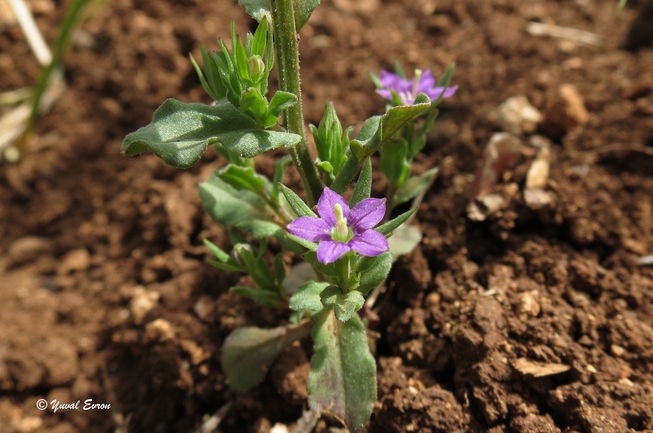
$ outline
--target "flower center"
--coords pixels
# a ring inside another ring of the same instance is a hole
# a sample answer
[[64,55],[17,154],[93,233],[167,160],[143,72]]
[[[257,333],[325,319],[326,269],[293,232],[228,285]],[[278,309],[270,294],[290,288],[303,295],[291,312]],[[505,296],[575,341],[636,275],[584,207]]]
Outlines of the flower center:
[[336,225],[332,231],[331,236],[333,240],[341,242],[347,242],[352,238],[352,233],[350,229],[347,225],[347,219],[344,217],[342,208],[340,204],[336,204],[334,207],[334,211],[336,220]]
[[419,85],[422,73],[422,70],[418,69],[415,69],[414,82],[411,96],[414,98],[417,96]]

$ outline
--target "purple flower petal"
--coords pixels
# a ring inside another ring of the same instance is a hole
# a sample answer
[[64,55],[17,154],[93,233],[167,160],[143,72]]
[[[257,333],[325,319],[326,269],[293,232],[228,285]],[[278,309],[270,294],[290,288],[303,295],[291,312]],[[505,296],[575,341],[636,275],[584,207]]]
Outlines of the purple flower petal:
[[386,209],[386,203],[385,199],[367,198],[358,203],[351,209],[348,220],[348,225],[353,229],[356,234],[372,228],[378,224],[384,217]]
[[[364,256],[372,257],[377,256],[389,250],[389,246],[387,240],[383,234],[374,230],[368,230],[355,235],[348,243],[352,250]],[[319,251],[319,245],[318,247],[318,253]]]
[[323,241],[331,240],[330,232],[332,228],[329,224],[322,219],[314,217],[303,216],[294,220],[287,225],[287,229],[291,234],[312,242]]
[[340,242],[329,240],[320,242],[316,252],[318,261],[325,264],[329,264],[334,262],[340,258],[343,255],[352,249],[347,243]]
[[340,204],[343,211],[344,218],[347,218],[349,213],[349,206],[341,196],[326,186],[318,200],[317,207],[318,213],[322,220],[324,220],[331,228],[335,227],[336,223],[334,208],[336,204]]
[[392,100],[392,95],[390,90],[386,89],[377,89],[377,93],[385,99]]
[[426,69],[428,70],[423,71],[420,77],[416,93],[425,92],[429,89],[434,88],[436,81],[430,69]]
[[428,90],[424,92],[432,100],[438,99],[444,90],[444,94],[443,98],[448,98],[454,95],[458,87],[459,86],[454,86],[450,87],[437,87]]
[[380,81],[383,86],[387,88],[393,87],[403,81],[404,81],[401,77],[393,73],[383,70],[382,70],[380,74]]

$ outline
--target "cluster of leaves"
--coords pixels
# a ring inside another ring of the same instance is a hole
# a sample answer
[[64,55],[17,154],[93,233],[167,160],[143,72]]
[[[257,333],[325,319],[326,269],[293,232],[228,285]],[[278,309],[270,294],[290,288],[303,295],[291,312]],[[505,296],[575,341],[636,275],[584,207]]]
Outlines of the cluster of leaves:
[[[254,34],[247,34],[244,44],[231,27],[231,51],[222,40],[219,51],[211,53],[201,47],[203,68],[191,57],[203,88],[216,102],[210,105],[168,100],[155,112],[151,123],[126,137],[122,146],[123,155],[136,155],[149,150],[174,167],[187,168],[197,163],[208,146],[212,144],[228,163],[200,185],[200,197],[207,213],[227,229],[233,245],[230,254],[206,239],[205,244],[216,257],[208,263],[222,270],[249,274],[254,285],[231,287],[233,293],[250,297],[264,307],[291,308],[290,324],[273,329],[244,328],[234,331],[224,343],[222,364],[233,389],[244,392],[261,383],[270,364],[282,348],[311,333],[316,344],[308,382],[310,408],[318,413],[327,409],[343,420],[352,431],[360,430],[370,416],[376,397],[376,375],[374,359],[369,349],[364,323],[357,313],[364,305],[366,295],[384,282],[397,255],[411,251],[422,236],[409,231],[407,224],[435,175],[435,170],[410,178],[411,161],[424,146],[427,133],[433,125],[441,98],[431,99],[427,94],[419,93],[410,104],[389,104],[385,114],[367,119],[356,137],[351,139],[353,128],[343,128],[333,105],[328,103],[319,126],[310,126],[319,156],[314,163],[320,175],[319,181],[333,193],[341,194],[354,183],[350,206],[371,200],[372,166],[370,157],[380,150],[382,169],[390,184],[386,203],[374,223],[365,225],[366,231],[381,220],[373,235],[388,238],[389,250],[367,257],[350,251],[330,262],[318,259],[318,242],[288,233],[289,224],[302,218],[318,219],[313,210],[295,193],[284,185],[284,171],[291,161],[290,155],[277,160],[272,180],[256,173],[253,157],[281,146],[288,148],[305,145],[301,134],[286,131],[279,118],[285,110],[298,102],[297,96],[282,89],[267,100],[268,81],[276,53],[281,56],[282,44],[276,45],[270,24],[273,16],[267,0],[240,0],[241,5],[260,23]],[[293,0],[295,28],[299,29],[307,21],[319,1],[313,0]],[[300,255],[310,267],[297,266],[287,273],[284,264],[284,251]],[[391,220],[392,207],[414,199],[410,210]],[[272,242],[284,250],[273,256],[267,248]],[[451,74],[450,69],[443,79],[445,87]]]

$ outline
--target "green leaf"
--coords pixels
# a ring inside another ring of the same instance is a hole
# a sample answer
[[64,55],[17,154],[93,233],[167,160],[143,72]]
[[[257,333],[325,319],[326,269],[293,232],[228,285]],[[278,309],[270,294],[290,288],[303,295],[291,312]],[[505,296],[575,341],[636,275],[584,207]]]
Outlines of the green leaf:
[[214,175],[210,179],[200,185],[200,197],[205,209],[213,219],[221,223],[229,229],[233,228],[250,233],[253,237],[258,238],[283,235],[283,228],[278,224],[265,212],[266,206],[265,202],[255,194],[248,191],[238,191]]
[[[236,36],[235,39],[235,45],[232,45],[232,49],[240,80],[244,82],[251,80],[247,55],[243,44],[240,38]],[[232,26],[232,30],[235,37],[235,26]]]
[[204,239],[203,242],[205,245],[218,259],[221,262],[225,263],[231,260],[233,260],[230,255],[207,239]]
[[319,4],[321,0],[293,0],[293,8],[295,15],[295,21],[296,31],[298,32],[306,23],[308,21],[314,10]]
[[287,233],[286,236],[291,240],[295,242],[304,247],[310,251],[314,251],[313,252],[317,250],[317,243],[311,242],[297,236]]
[[267,35],[268,23],[268,19],[264,18],[260,22],[253,36],[252,41],[251,48],[249,56],[257,55],[262,58],[264,55],[266,50],[268,33]]
[[376,227],[375,230],[383,234],[387,237],[398,227],[403,223],[418,210],[414,208],[407,211],[395,218],[381,225]]
[[405,139],[396,137],[390,140],[386,145],[381,148],[381,168],[390,185],[401,185],[405,179],[410,169],[410,163],[406,161],[406,155],[408,148],[408,143]]
[[313,336],[315,343],[315,351],[311,361],[311,368],[308,381],[309,407],[316,412],[329,411],[345,422],[350,431],[357,432],[365,425],[371,414],[377,397],[376,388],[376,368],[374,359],[370,352],[364,326],[357,314],[345,323],[338,321],[331,310],[325,310],[313,317]]
[[344,166],[336,178],[332,183],[330,187],[333,191],[337,193],[341,195],[350,184],[358,172],[359,168],[359,161],[356,156],[352,154],[347,160]]
[[238,4],[245,9],[248,14],[259,22],[265,18],[269,21],[271,19],[271,15],[270,11],[271,9],[269,0],[238,0]]
[[278,288],[281,287],[286,276],[286,271],[283,262],[283,254],[280,253],[275,256],[274,263],[274,268],[275,280],[277,284]]
[[289,154],[280,159],[276,162],[275,167],[272,184],[272,190],[271,194],[272,200],[276,203],[278,203],[279,189],[279,184],[283,182],[285,173],[285,168],[292,162],[292,158]]
[[239,111],[240,111],[253,119],[260,128],[265,128],[266,121],[268,110],[268,103],[266,98],[255,88],[251,87],[242,93],[239,105]]
[[344,294],[337,286],[329,286],[322,291],[320,296],[324,308],[332,308],[335,312],[336,317],[339,321],[344,322],[348,321],[357,311],[361,309],[365,301],[362,293],[357,290],[352,291]]
[[207,105],[195,103],[186,104],[173,99],[169,99],[155,111],[151,123],[130,134],[124,139],[121,149],[122,155],[133,156],[149,150],[171,165],[178,168],[189,168],[198,161],[209,144],[220,142],[227,150],[232,151],[242,157],[249,158],[283,145],[291,147],[297,144],[301,138],[299,135],[281,132],[258,129],[254,120],[239,111],[227,101],[223,100],[214,105]]
[[429,188],[438,172],[438,168],[436,167],[426,171],[420,175],[409,178],[406,183],[398,188],[393,201],[395,205],[403,203],[417,196]]
[[379,77],[375,74],[371,72],[368,73],[375,86],[377,89],[381,89],[385,88],[381,82]]
[[236,250],[244,263],[248,273],[257,284],[259,287],[277,295],[276,289],[277,289],[274,279],[267,265],[260,255],[255,256],[252,252],[245,248],[236,249]]
[[212,266],[213,266],[221,270],[227,271],[230,272],[242,272],[244,273],[248,271],[243,267],[239,265],[235,265],[231,263],[226,262],[222,262],[209,259],[205,261]]
[[246,392],[262,382],[271,364],[281,351],[281,350],[294,342],[307,336],[310,332],[306,326],[290,325],[273,329],[263,329],[255,327],[245,327],[237,329],[230,334],[225,341],[222,350],[222,366],[229,380],[230,387],[239,392]]
[[[437,83],[438,87],[439,86],[445,87],[449,85],[452,76],[456,66],[453,62],[445,72]],[[437,107],[441,103],[444,98],[444,90],[437,100],[433,101],[432,106]]]
[[349,204],[350,208],[353,208],[356,204],[365,199],[370,197],[371,193],[372,177],[372,164],[370,159],[368,158],[363,165],[358,180],[356,184],[351,198]]
[[388,240],[390,252],[393,256],[394,260],[398,259],[399,256],[408,254],[414,250],[417,245],[421,242],[422,234],[417,227],[410,225],[402,225],[396,229],[393,234]]
[[351,150],[361,164],[365,158],[370,156],[384,144],[388,140],[404,125],[432,106],[428,103],[407,106],[397,106],[390,109],[381,117],[375,116],[366,120],[357,138],[351,142]]
[[297,99],[296,95],[288,92],[282,91],[277,91],[272,98],[270,102],[268,112],[273,115],[278,117],[282,111],[296,104],[297,103]]
[[282,193],[295,213],[298,217],[305,216],[313,217],[317,217],[317,216],[300,197],[296,194],[290,189],[281,183],[279,186]]
[[250,297],[258,304],[266,307],[279,308],[284,307],[284,302],[280,297],[278,292],[271,291],[260,288],[249,287],[245,286],[235,286],[230,289],[230,291],[237,295],[242,296]]
[[260,192],[264,190],[267,182],[267,178],[256,173],[252,167],[246,167],[229,164],[222,169],[216,170],[215,175],[218,177],[237,191],[246,190],[256,193]]
[[298,288],[291,297],[289,303],[290,308],[296,311],[306,311],[317,312],[323,309],[323,306],[320,295],[330,284],[326,282],[309,281]]
[[393,261],[393,257],[390,252],[386,252],[376,257],[366,257],[362,259],[357,268],[357,272],[361,272],[360,284],[357,290],[366,295],[385,280],[391,269]]
[[[293,7],[295,15],[295,22],[296,30],[298,31],[303,27],[310,17],[317,6],[320,2],[320,0],[293,0]],[[247,13],[259,22],[266,17],[270,20],[271,14],[271,9],[269,0],[239,0],[238,3],[240,6],[244,7]]]
[[[215,100],[219,100],[220,98],[218,94],[214,91],[205,77],[202,70],[193,57],[192,54],[189,54],[190,60],[197,74],[201,84],[204,90]],[[202,46],[203,53],[207,50]]]
[[394,65],[395,70],[395,74],[402,78],[402,79],[406,80],[406,76],[405,72],[400,63],[398,60],[395,60]]

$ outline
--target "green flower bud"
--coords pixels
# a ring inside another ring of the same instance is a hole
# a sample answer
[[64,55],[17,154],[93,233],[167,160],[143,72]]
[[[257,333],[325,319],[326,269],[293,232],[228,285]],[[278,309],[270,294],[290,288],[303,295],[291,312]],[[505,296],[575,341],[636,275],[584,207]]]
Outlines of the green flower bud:
[[265,73],[266,67],[264,62],[260,56],[255,55],[248,59],[248,64],[251,80],[256,83],[260,82],[263,78]]

